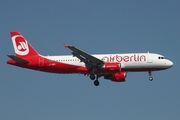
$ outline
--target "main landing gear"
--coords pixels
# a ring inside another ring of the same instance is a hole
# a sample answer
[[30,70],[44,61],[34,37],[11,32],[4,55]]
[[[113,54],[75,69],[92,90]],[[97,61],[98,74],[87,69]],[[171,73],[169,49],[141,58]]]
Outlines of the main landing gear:
[[99,86],[99,81],[97,80],[95,80],[94,83],[95,86]]
[[[95,74],[90,74],[90,79],[93,80],[94,80],[94,84],[95,86],[99,86],[100,82],[99,84],[98,78],[101,76],[96,75],[95,77]],[[96,79],[96,80],[95,81],[95,79]]]
[[151,71],[147,72],[149,73],[149,80],[152,81],[153,79]]
[[95,74],[90,74],[90,78],[91,80],[95,80]]

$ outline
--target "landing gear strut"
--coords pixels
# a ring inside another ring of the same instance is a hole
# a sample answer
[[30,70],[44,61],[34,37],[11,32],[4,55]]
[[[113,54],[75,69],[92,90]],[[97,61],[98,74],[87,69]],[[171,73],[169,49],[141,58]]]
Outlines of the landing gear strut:
[[152,81],[153,79],[151,71],[147,72],[149,73],[149,80]]

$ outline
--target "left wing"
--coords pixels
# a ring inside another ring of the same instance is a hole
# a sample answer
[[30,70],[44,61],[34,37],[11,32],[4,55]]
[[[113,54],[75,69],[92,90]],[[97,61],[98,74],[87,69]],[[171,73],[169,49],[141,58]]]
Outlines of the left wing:
[[95,68],[93,67],[99,68],[103,66],[104,65],[104,61],[101,60],[83,51],[73,46],[70,46],[66,44],[64,44],[65,49],[66,48],[68,48],[72,51],[72,55],[80,59],[82,63],[83,62],[84,62],[86,66],[86,67],[91,68]]

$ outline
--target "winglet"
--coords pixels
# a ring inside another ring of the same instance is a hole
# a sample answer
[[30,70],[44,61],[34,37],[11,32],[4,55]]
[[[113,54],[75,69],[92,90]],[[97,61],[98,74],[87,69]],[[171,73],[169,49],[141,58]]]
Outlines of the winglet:
[[68,48],[69,45],[68,44],[64,44],[64,48]]

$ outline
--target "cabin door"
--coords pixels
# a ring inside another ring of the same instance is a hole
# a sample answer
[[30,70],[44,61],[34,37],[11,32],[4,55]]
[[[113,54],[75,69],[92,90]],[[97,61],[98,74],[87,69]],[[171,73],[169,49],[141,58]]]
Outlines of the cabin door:
[[147,58],[147,63],[153,63],[153,55],[148,53]]
[[39,63],[38,61],[39,65],[40,66],[44,66],[44,58],[43,57],[39,57]]

